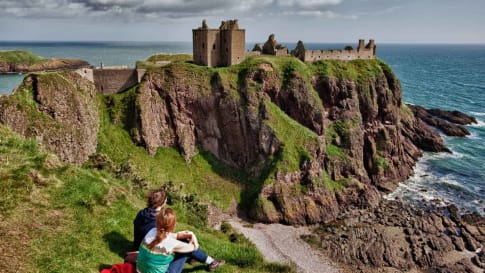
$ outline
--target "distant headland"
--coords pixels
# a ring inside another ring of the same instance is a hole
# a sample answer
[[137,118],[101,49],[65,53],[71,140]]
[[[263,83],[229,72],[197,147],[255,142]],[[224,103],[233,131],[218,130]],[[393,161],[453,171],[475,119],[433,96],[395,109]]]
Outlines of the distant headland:
[[9,50],[7,51],[0,51],[0,74],[20,73],[24,73],[40,71],[53,71],[69,69],[75,69],[88,67],[92,66],[89,63],[83,60],[59,58],[44,58],[29,51],[13,50]]

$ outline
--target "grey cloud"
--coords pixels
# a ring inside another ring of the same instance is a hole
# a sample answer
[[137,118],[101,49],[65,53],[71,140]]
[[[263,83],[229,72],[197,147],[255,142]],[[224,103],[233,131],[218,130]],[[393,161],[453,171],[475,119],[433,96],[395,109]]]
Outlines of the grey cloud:
[[25,0],[0,0],[0,14],[17,17],[40,18],[99,18],[113,20],[143,20],[147,18],[172,18],[224,16],[229,17],[262,15],[267,14],[273,14],[299,16],[315,16],[328,18],[344,18],[344,16],[334,16],[335,12],[327,8],[343,3],[343,0],[249,0],[245,1],[237,0],[41,0],[37,1]]

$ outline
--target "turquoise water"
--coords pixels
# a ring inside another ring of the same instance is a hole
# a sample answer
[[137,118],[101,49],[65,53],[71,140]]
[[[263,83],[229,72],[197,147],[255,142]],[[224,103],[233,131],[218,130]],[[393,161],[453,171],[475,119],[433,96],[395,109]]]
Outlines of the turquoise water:
[[[415,169],[415,175],[408,180],[401,183],[399,188],[386,198],[399,198],[413,202],[431,201],[440,204],[456,203],[462,210],[475,211],[485,214],[485,72],[485,45],[408,45],[378,44],[377,55],[392,67],[402,83],[404,101],[430,108],[439,108],[449,110],[459,110],[476,117],[479,123],[467,127],[473,135],[466,138],[445,137],[445,141],[454,154],[435,153],[426,153]],[[0,42],[0,50],[11,49],[26,49],[45,57],[60,57],[85,59],[93,65],[99,65],[101,61],[106,65],[124,65],[133,66],[137,60],[143,60],[156,53],[190,53],[192,49],[190,42],[136,43],[124,42],[82,43],[10,43]],[[8,94],[22,79],[23,75],[0,75],[0,94]],[[305,44],[310,49],[328,48],[343,48],[345,44]],[[251,49],[254,44],[248,44],[246,48]],[[290,49],[294,48],[294,44],[287,44]]]

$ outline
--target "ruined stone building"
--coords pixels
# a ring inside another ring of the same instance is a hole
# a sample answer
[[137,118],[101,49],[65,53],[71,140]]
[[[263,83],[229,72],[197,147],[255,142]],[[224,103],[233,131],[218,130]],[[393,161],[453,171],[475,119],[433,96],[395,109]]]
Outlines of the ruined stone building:
[[347,47],[342,50],[307,50],[304,45],[302,41],[299,41],[296,47],[292,52],[292,54],[299,59],[304,62],[311,62],[321,60],[342,60],[346,61],[358,59],[375,59],[376,55],[376,47],[374,41],[372,38],[366,46],[364,39],[360,39],[358,44],[358,48],[354,49],[351,47]]
[[260,44],[256,44],[253,49],[252,53],[248,54],[249,55],[270,55],[281,56],[285,56],[289,55],[288,48],[278,43],[277,42],[274,34],[271,34],[268,38],[268,40],[261,46]]
[[196,64],[208,66],[228,66],[240,63],[245,59],[245,30],[239,28],[237,20],[233,20],[223,21],[218,29],[212,29],[208,28],[206,21],[203,19],[202,26],[196,29],[193,29],[193,53],[194,63]]

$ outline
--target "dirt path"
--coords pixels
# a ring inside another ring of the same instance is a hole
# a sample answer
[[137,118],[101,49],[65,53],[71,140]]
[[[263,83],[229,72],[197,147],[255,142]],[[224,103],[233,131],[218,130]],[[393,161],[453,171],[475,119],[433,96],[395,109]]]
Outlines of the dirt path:
[[307,227],[295,227],[278,224],[255,224],[249,227],[240,219],[234,219],[229,221],[232,226],[255,244],[258,249],[263,255],[267,261],[285,263],[292,262],[297,266],[298,272],[307,273],[334,273],[341,272],[331,261],[316,250],[312,248],[300,238],[300,235],[310,233]]

